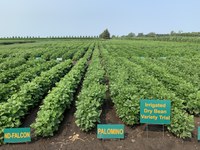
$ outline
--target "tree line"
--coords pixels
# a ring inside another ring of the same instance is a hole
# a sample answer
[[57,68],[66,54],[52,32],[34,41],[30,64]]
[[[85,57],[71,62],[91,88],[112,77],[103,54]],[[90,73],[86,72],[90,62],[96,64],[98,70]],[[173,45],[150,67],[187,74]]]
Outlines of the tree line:
[[0,39],[47,39],[45,38],[50,39],[94,39],[98,38],[103,39],[126,38],[126,39],[138,37],[170,37],[174,36],[185,37],[200,37],[200,32],[188,32],[184,33],[183,31],[177,31],[179,32],[171,31],[170,33],[166,34],[158,34],[154,32],[150,32],[146,34],[142,33],[142,32],[137,34],[137,36],[135,33],[131,32],[126,35],[119,36],[113,35],[111,36],[110,32],[106,29],[98,36],[49,36],[45,37],[35,36],[20,36],[4,37],[0,37]]

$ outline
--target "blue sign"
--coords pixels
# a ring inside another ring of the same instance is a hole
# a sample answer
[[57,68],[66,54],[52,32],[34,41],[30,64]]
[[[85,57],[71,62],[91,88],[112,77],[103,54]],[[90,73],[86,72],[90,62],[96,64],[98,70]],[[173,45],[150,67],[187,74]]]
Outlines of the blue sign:
[[16,143],[29,142],[31,141],[30,130],[30,128],[7,128],[5,129],[4,130],[4,142],[7,143]]
[[158,124],[170,124],[170,123],[171,117],[170,119],[171,113],[171,101],[169,100],[142,100],[144,99],[140,100],[140,123]]
[[122,124],[98,124],[97,127],[97,138],[104,139],[113,139],[117,138],[124,139],[124,125]]

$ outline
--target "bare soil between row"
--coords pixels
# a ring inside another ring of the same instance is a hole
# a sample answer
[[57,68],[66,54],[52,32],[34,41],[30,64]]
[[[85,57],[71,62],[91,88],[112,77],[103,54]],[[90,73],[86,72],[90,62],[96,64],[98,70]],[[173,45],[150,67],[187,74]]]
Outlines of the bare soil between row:
[[[79,127],[76,126],[74,114],[75,108],[73,105],[70,110],[66,110],[64,119],[60,126],[59,131],[55,133],[54,137],[44,138],[33,138],[30,143],[12,144],[8,144],[0,146],[0,150],[138,150],[181,150],[200,150],[200,142],[197,141],[197,126],[200,126],[200,117],[195,117],[195,123],[196,129],[193,133],[192,139],[182,140],[184,139],[177,138],[165,129],[164,134],[162,126],[153,125],[155,126],[148,125],[148,133],[147,130],[146,125],[130,126],[125,126],[125,139],[117,140],[105,140],[97,139],[96,129],[87,133],[80,131]],[[104,111],[101,117],[103,117],[102,123],[123,123],[117,116],[114,108],[112,104],[109,102],[104,104]],[[27,121],[27,125],[35,119],[35,115],[31,115],[32,117]]]

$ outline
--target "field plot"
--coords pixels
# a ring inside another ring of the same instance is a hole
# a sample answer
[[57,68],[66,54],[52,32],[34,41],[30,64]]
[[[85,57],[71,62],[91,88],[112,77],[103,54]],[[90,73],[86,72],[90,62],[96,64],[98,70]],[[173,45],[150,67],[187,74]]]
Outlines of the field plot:
[[[170,42],[139,40],[108,40],[104,41],[98,40],[40,40],[33,42],[21,43],[17,43],[6,45],[0,45],[0,139],[2,144],[0,149],[40,149],[44,150],[48,149],[135,149],[186,149],[195,150],[200,149],[200,145],[197,139],[197,128],[200,124],[200,44],[185,42]],[[148,136],[146,131],[147,127],[145,124],[140,124],[140,99],[150,99],[171,100],[171,124],[164,126],[164,133],[162,126],[155,125],[153,126],[149,125]],[[118,124],[116,123],[125,124],[125,139],[121,140],[110,140],[104,141],[96,138],[96,129],[97,123]],[[6,128],[15,128],[18,127],[31,127],[31,132],[32,142],[24,144],[3,144],[3,130]]]

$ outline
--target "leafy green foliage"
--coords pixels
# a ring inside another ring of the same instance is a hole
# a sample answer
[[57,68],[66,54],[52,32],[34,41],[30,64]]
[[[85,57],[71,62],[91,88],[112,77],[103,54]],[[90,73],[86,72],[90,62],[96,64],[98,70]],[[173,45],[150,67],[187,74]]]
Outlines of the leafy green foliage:
[[87,72],[84,80],[82,89],[80,94],[76,103],[76,109],[75,116],[76,120],[75,122],[79,128],[80,127],[82,131],[88,131],[95,127],[96,123],[101,121],[100,120],[100,116],[102,111],[101,108],[104,98],[105,100],[106,87],[104,83],[104,78],[105,72],[101,65],[99,55],[99,49],[96,47],[93,53],[92,59]]
[[19,91],[21,86],[26,83],[30,81],[34,78],[40,75],[42,71],[45,71],[49,69],[58,63],[55,62],[57,61],[50,61],[48,62],[44,61],[40,60],[42,61],[37,61],[33,68],[27,68],[25,72],[21,73],[15,80],[11,80],[8,84],[0,84],[0,102],[6,101],[9,98],[15,93]]
[[[190,137],[192,136],[191,132],[193,131],[194,127],[194,120],[193,116],[188,114],[184,111],[185,107],[183,104],[183,100],[176,97],[176,94],[171,91],[166,89],[164,85],[155,78],[147,73],[149,72],[143,68],[139,65],[135,64],[131,62],[127,59],[123,57],[119,57],[123,54],[110,53],[109,53],[104,49],[103,57],[105,60],[105,62],[110,79],[110,85],[111,97],[115,105],[117,113],[124,123],[131,125],[139,123],[139,99],[168,99],[172,101],[172,122],[168,127],[169,131],[182,138]],[[184,124],[179,123],[184,121]],[[112,57],[112,54],[115,56],[116,57]]]
[[126,67],[121,63],[121,59],[120,61],[115,61],[105,49],[102,49],[103,62],[107,71],[108,76],[109,78],[111,97],[115,105],[117,114],[121,118],[123,122],[129,125],[138,124],[139,122],[139,97],[137,96],[135,96],[135,93],[138,91],[136,87],[133,86],[135,85],[130,85],[129,76],[130,73],[126,70]]
[[0,73],[1,73],[9,69],[11,70],[11,69],[16,67],[25,63],[27,61],[23,58],[17,58],[15,59],[9,60],[1,64],[0,65]]
[[184,80],[180,77],[171,74],[164,68],[162,68],[153,63],[149,63],[151,62],[145,60],[145,59],[142,60],[134,57],[132,60],[137,63],[144,67],[147,70],[148,74],[149,74],[155,77],[165,85],[165,87],[172,91],[175,91],[176,96],[184,100],[185,100],[184,103],[187,107],[185,108],[192,114],[196,114],[196,115],[200,114],[200,98],[197,93],[198,89],[199,88],[194,87],[191,83]]
[[1,131],[5,128],[9,128],[18,127],[22,124],[20,120],[27,114],[30,109],[39,104],[40,101],[47,92],[53,87],[55,83],[59,81],[61,77],[63,77],[70,69],[72,65],[72,61],[70,60],[69,60],[64,62],[57,65],[50,70],[41,74],[41,76],[36,77],[33,81],[23,85],[20,90],[20,91],[15,94],[6,102],[1,105],[0,106],[0,131]]
[[71,71],[62,78],[61,81],[56,84],[56,88],[55,86],[50,93],[45,97],[43,105],[41,106],[39,111],[37,115],[36,122],[31,125],[35,130],[35,134],[39,136],[53,136],[53,134],[58,128],[60,123],[63,119],[63,114],[66,109],[66,108],[70,108],[70,105],[73,99],[73,95],[75,92],[87,67],[87,61],[92,53],[92,49],[89,49],[84,57],[85,58],[80,59],[76,64],[71,70]]
[[79,60],[85,53],[87,50],[87,48],[82,48],[76,52],[73,57],[72,60],[75,61]]
[[194,130],[194,118],[193,116],[188,114],[184,111],[180,109],[179,109],[176,107],[174,107],[172,113],[171,120],[171,124],[169,125],[167,125],[168,130],[177,136],[184,139],[185,138],[191,138],[192,136],[191,132]]
[[[73,100],[73,94],[75,91],[86,67],[85,61],[89,59],[89,53],[85,50],[91,51],[95,46],[92,61],[87,62],[89,66],[83,85],[83,87],[76,103],[77,110],[75,114],[76,119],[76,123],[82,130],[87,131],[95,127],[96,123],[101,121],[99,118],[102,112],[102,105],[104,101],[105,93],[107,87],[104,83],[104,76],[108,77],[109,81],[109,89],[117,114],[125,124],[130,125],[139,124],[139,101],[141,98],[146,99],[168,99],[172,101],[171,118],[171,124],[167,126],[168,130],[175,135],[182,138],[191,137],[194,126],[194,118],[192,114],[199,115],[200,110],[200,85],[199,87],[200,77],[199,44],[194,44],[200,40],[196,40],[192,43],[146,41],[138,37],[133,40],[118,40],[102,41],[97,44],[97,41],[88,42],[84,41],[79,42],[71,40],[67,40],[52,42],[45,42],[23,45],[16,47],[8,47],[4,46],[0,47],[0,81],[2,82],[0,88],[0,101],[9,101],[1,103],[0,108],[0,134],[2,135],[4,127],[19,127],[21,124],[21,120],[34,106],[38,106],[42,99],[46,96],[38,114],[36,121],[33,125],[36,135],[47,136],[52,135],[58,128],[60,123],[63,119],[63,113],[70,105]],[[77,63],[70,72],[66,75],[72,65],[72,61],[63,62],[51,69],[55,64],[54,60],[59,57],[64,59],[73,59],[73,64]],[[167,40],[184,41],[188,41],[187,39],[174,37],[166,39]],[[28,65],[33,68],[28,67],[27,62],[32,62],[35,57],[40,57],[37,63]],[[159,37],[159,39],[151,38],[154,40],[165,40]],[[85,54],[83,59],[79,60]],[[0,135],[0,139],[4,138]],[[60,81],[63,76],[65,77]]]

